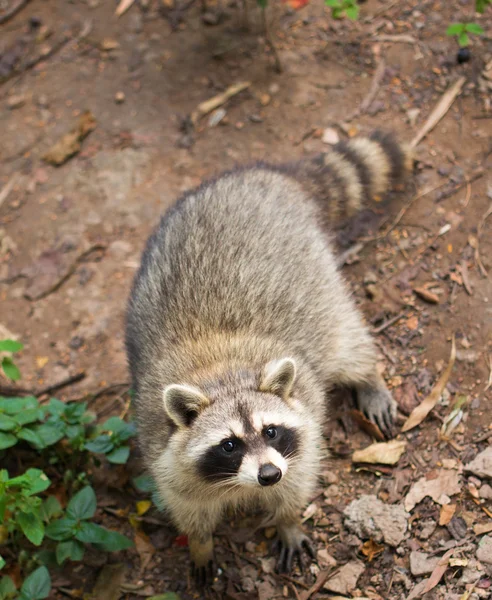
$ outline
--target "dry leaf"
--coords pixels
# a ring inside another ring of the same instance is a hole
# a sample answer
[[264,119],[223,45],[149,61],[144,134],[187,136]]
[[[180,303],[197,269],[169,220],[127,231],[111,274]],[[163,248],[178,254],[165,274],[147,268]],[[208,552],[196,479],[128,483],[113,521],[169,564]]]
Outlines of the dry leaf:
[[457,506],[458,505],[454,504],[443,505],[440,512],[439,523],[440,526],[444,526],[450,523],[456,511]]
[[385,440],[384,436],[378,426],[374,423],[366,418],[363,413],[355,409],[354,409],[349,412],[360,428],[372,437],[380,441],[384,441]]
[[135,1],[136,0],[121,0],[115,12],[115,15],[119,17],[120,16],[124,14],[132,5]]
[[411,142],[410,146],[413,147],[417,146],[420,142],[439,122],[446,114],[456,98],[459,94],[466,80],[466,77],[460,77],[443,95],[438,103],[429,116],[423,126]]
[[429,395],[413,410],[411,414],[402,427],[402,432],[405,432],[415,427],[421,423],[435,406],[440,399],[445,387],[446,386],[453,368],[456,356],[456,348],[455,339],[453,335],[451,353],[448,365]]
[[362,549],[362,553],[368,558],[368,562],[372,562],[375,557],[384,551],[385,545],[379,544],[372,539],[370,539],[363,544]]
[[136,508],[138,516],[142,516],[143,515],[151,508],[152,504],[152,502],[148,500],[141,500],[143,501],[138,501],[136,504]]
[[122,594],[120,588],[125,576],[126,566],[122,564],[114,564],[104,566],[99,575],[91,595],[91,600],[118,600]]
[[405,498],[404,505],[405,509],[409,512],[428,495],[436,502],[442,505],[449,503],[449,496],[460,493],[461,489],[459,482],[459,475],[457,471],[451,470],[441,470],[435,479],[429,479],[423,477],[414,484]]
[[415,331],[418,327],[419,323],[418,318],[416,315],[412,315],[414,316],[409,317],[406,322],[406,325],[410,330]]
[[141,531],[137,531],[134,538],[135,544],[136,549],[140,557],[141,563],[141,571],[145,570],[156,551],[156,550],[150,539],[146,534]]
[[352,461],[356,463],[360,462],[365,463],[380,464],[393,465],[397,463],[404,452],[407,444],[406,441],[391,440],[391,441],[384,443],[375,443],[362,450],[355,451],[352,456]]
[[476,536],[482,535],[488,533],[492,531],[492,523],[481,523],[473,526],[473,530]]
[[439,297],[435,294],[423,287],[417,287],[419,288],[414,288],[414,293],[422,299],[432,304],[438,304],[439,302]]
[[68,159],[76,154],[80,151],[82,142],[96,126],[96,120],[90,111],[85,111],[80,117],[77,126],[55,143],[51,148],[42,158],[44,161],[57,166],[64,164]]

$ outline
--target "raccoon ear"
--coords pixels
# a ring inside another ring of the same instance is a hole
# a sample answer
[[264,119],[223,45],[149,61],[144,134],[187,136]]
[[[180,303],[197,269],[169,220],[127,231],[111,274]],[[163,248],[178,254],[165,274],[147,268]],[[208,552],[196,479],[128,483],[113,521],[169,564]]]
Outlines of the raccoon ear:
[[294,360],[290,358],[285,358],[278,360],[273,360],[266,365],[262,374],[262,378],[260,386],[260,391],[274,394],[286,400],[289,398],[296,375],[296,365]]
[[193,387],[184,385],[171,385],[166,387],[163,394],[164,406],[168,415],[178,427],[189,427],[197,415],[210,404],[209,399],[202,394],[199,390]]

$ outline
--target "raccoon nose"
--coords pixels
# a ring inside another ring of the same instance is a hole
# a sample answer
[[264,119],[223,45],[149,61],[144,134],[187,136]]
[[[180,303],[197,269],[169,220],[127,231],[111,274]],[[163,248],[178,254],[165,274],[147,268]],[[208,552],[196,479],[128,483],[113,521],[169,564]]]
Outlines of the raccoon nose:
[[276,484],[282,478],[282,473],[280,469],[273,464],[269,463],[260,467],[258,474],[258,479],[259,483],[263,486],[268,486]]

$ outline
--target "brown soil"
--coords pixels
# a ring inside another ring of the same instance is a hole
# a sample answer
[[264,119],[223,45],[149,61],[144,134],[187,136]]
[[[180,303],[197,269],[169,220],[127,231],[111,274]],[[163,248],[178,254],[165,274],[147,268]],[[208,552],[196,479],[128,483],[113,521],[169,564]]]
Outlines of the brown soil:
[[[420,399],[427,394],[449,358],[451,335],[456,334],[458,358],[443,401],[421,426],[406,436],[411,450],[396,468],[376,472],[354,470],[346,453],[370,444],[370,438],[345,417],[329,426],[329,445],[336,454],[329,462],[331,494],[316,497],[317,511],[307,522],[319,549],[326,549],[340,565],[356,556],[366,565],[354,592],[365,597],[404,599],[419,578],[410,574],[408,556],[412,549],[437,550],[453,536],[442,526],[427,540],[418,535],[421,520],[438,520],[440,507],[427,498],[413,513],[412,537],[395,551],[388,547],[371,562],[360,552],[361,541],[343,528],[340,512],[361,493],[377,493],[382,499],[398,472],[407,469],[411,481],[441,468],[445,458],[464,464],[488,444],[474,442],[492,423],[491,388],[484,392],[491,371],[486,358],[492,355],[492,284],[481,272],[469,239],[480,238],[479,255],[486,271],[492,271],[492,218],[482,221],[492,201],[490,83],[482,74],[492,57],[491,37],[473,40],[471,62],[456,65],[456,43],[443,34],[450,21],[476,20],[470,1],[447,3],[414,0],[387,4],[373,0],[363,3],[359,22],[334,21],[319,0],[298,11],[276,4],[271,29],[284,69],[279,75],[258,24],[256,4],[250,3],[250,30],[244,29],[244,13],[232,0],[218,26],[204,26],[198,5],[181,14],[160,14],[154,2],[140,2],[119,19],[114,17],[115,2],[34,0],[0,30],[0,131],[0,196],[15,176],[12,189],[0,206],[0,324],[26,344],[18,360],[25,386],[39,388],[83,370],[87,377],[57,394],[62,399],[79,398],[128,379],[123,343],[123,319],[127,293],[145,241],[165,209],[183,192],[208,176],[239,163],[262,159],[280,161],[323,150],[322,130],[331,126],[342,136],[367,133],[377,127],[396,131],[402,140],[412,139],[449,85],[460,76],[467,77],[462,93],[444,118],[418,147],[418,169],[406,191],[375,207],[338,234],[341,250],[385,229],[416,193],[443,185],[415,201],[388,235],[366,243],[345,272],[368,319],[377,327],[400,312],[405,315],[378,335],[387,380],[403,404],[412,388]],[[222,574],[211,597],[250,598],[295,597],[315,582],[319,568],[289,582],[268,573],[270,553],[263,532],[224,527],[217,538]],[[143,571],[136,551],[114,558],[127,564],[126,583],[139,584],[143,596],[175,590],[185,599],[194,595],[187,586],[188,551],[175,542],[170,526],[147,524],[156,552]],[[81,151],[59,168],[46,164],[41,157],[61,136],[75,126],[80,114],[89,108],[98,125],[82,143]],[[193,133],[181,127],[198,104],[243,79],[252,85],[225,104],[226,118],[212,128],[206,115]],[[115,508],[133,508],[138,496],[117,477],[127,478],[122,468],[110,481],[101,481],[97,490]],[[57,587],[90,589],[102,561],[60,571]],[[426,598],[460,598],[466,590],[461,567],[453,567]],[[449,444],[438,438],[439,427],[460,395],[468,397],[464,419]],[[386,73],[368,110],[342,129],[339,125],[360,106],[369,91],[380,55],[386,62]],[[468,525],[491,518],[472,500],[464,480],[462,494],[454,500]],[[126,398],[102,393],[90,407],[99,414],[124,410]],[[100,509],[100,520],[131,535],[131,525]],[[428,283],[439,304],[429,304],[412,292]],[[70,39],[46,59],[29,65],[42,52],[56,47],[66,34]],[[492,10],[477,20],[492,36]],[[485,597],[490,590],[482,582],[469,598]],[[29,17],[39,17],[42,29],[29,30]],[[12,73],[8,62],[16,52],[19,58]],[[482,176],[469,184],[469,177],[480,167]],[[258,583],[255,591],[248,591],[248,576]],[[478,540],[470,530],[473,557]]]

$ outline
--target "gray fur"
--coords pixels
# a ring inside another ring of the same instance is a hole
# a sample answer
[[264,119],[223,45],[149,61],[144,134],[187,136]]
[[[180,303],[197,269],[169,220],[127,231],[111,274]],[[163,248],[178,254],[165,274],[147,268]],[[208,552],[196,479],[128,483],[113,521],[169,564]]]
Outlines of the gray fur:
[[[129,300],[126,339],[142,453],[177,526],[190,536],[194,563],[202,567],[209,561],[212,532],[227,505],[258,504],[274,512],[281,539],[292,547],[305,542],[298,525],[299,513],[316,485],[320,455],[321,431],[326,409],[325,393],[339,383],[356,389],[365,412],[385,429],[394,415],[394,402],[376,371],[376,350],[341,276],[325,226],[327,214],[332,220],[360,208],[361,202],[389,185],[390,177],[400,176],[408,163],[405,152],[393,141],[381,136],[371,141],[334,147],[332,154],[285,167],[259,165],[230,172],[183,196],[165,216],[148,243]],[[264,411],[296,424],[303,445],[279,484],[262,489],[214,488],[199,478],[195,469],[194,447],[239,418],[241,411]],[[163,389],[174,384],[194,387],[210,401],[189,427],[177,426],[164,408]],[[288,392],[283,399],[261,388],[268,371],[267,365],[289,357],[295,362],[295,380],[281,387]]]

